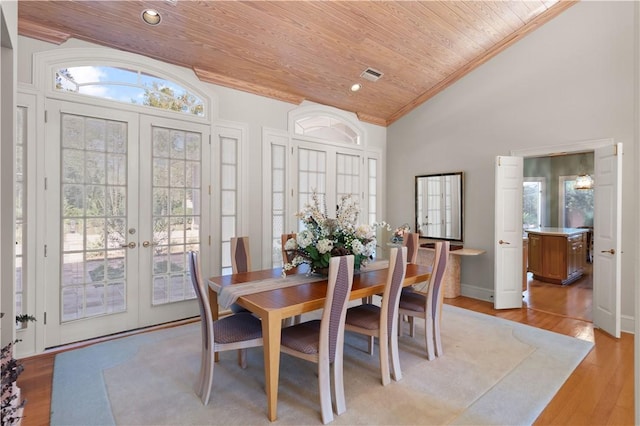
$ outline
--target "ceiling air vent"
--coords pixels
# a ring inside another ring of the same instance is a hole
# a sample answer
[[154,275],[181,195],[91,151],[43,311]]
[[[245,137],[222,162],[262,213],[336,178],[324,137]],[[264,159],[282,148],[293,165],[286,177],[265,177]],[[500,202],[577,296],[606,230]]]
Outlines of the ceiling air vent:
[[372,68],[367,68],[362,72],[360,76],[365,79],[374,82],[381,78],[383,75],[383,73]]

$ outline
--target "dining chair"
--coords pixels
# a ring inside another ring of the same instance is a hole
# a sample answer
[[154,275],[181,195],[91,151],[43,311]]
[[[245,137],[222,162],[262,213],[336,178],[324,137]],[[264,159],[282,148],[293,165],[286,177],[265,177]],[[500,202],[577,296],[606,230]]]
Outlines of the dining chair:
[[[296,255],[289,255],[285,249],[286,244],[289,239],[295,239],[297,234],[295,233],[291,233],[287,234],[281,234],[281,248],[283,263],[291,262]],[[289,326],[293,324],[301,323],[301,315],[297,315],[292,318],[288,318],[283,321],[283,326]],[[288,270],[288,274],[295,274],[299,272],[300,266]]]
[[248,312],[244,313],[233,314],[214,321],[208,299],[208,290],[201,277],[199,264],[198,253],[193,251],[188,251],[188,260],[191,279],[197,298],[200,312],[202,341],[200,373],[196,387],[196,394],[200,397],[203,404],[207,405],[211,396],[216,352],[238,350],[238,360],[241,367],[246,369],[246,352],[247,348],[263,346],[262,330],[261,321]]
[[331,374],[330,370],[333,369],[333,379],[335,403],[335,412],[339,415],[346,411],[346,405],[344,391],[343,366],[344,331],[345,317],[350,293],[353,282],[354,255],[332,257],[330,261],[326,298],[321,319],[303,322],[281,330],[281,352],[318,364],[318,378],[322,420],[325,425],[333,420],[332,397],[330,378]]
[[[403,238],[402,245],[403,247],[407,247],[407,263],[417,263],[417,259],[419,244],[419,233],[405,233]],[[412,292],[414,290],[414,286],[409,286],[402,289],[402,293]]]
[[398,354],[398,303],[406,271],[406,264],[407,247],[395,247],[390,250],[389,269],[382,299],[381,306],[370,303],[358,305],[347,310],[345,325],[345,331],[359,333],[369,337],[369,353],[373,355],[374,337],[378,338],[380,368],[383,386],[389,384],[390,380],[389,362],[391,362],[394,380],[401,380],[402,376]]
[[[242,273],[251,271],[251,259],[250,252],[249,237],[245,236],[241,237],[231,237],[230,243],[232,270],[232,274]],[[233,313],[250,312],[236,303],[233,303],[229,308]]]
[[419,244],[419,233],[405,233],[403,239],[402,245],[407,248],[407,263],[417,263],[417,259]]
[[251,269],[251,259],[250,252],[249,237],[244,236],[242,237],[232,237],[230,242],[231,244],[231,255],[232,271],[235,275],[237,273],[249,272]]
[[417,291],[402,294],[399,303],[398,315],[409,317],[410,336],[414,337],[414,318],[416,317],[425,319],[425,341],[427,353],[427,359],[431,360],[443,354],[443,349],[440,335],[442,308],[444,293],[442,286],[443,279],[449,256],[450,243],[446,241],[435,243],[435,253],[434,262],[430,279],[425,293]]
[[[290,233],[286,234],[281,234],[281,249],[283,266],[286,263],[291,262],[296,255],[289,255],[285,249],[286,244],[289,239],[296,239],[296,233]],[[294,274],[297,273],[297,267],[290,270],[290,273]]]

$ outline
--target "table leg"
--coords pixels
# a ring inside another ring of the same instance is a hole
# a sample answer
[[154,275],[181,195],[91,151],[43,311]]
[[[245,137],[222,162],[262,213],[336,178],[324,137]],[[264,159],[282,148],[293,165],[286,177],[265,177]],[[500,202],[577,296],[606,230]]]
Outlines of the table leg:
[[280,353],[281,329],[282,317],[273,311],[262,317],[262,324],[264,348],[265,388],[266,386],[268,417],[271,422],[277,420],[277,406],[279,375]]
[[[215,321],[219,319],[219,314],[218,297],[216,292],[209,287],[208,292],[209,299],[210,309],[212,313],[212,320]],[[214,362],[219,362],[219,353],[215,351],[214,358]]]

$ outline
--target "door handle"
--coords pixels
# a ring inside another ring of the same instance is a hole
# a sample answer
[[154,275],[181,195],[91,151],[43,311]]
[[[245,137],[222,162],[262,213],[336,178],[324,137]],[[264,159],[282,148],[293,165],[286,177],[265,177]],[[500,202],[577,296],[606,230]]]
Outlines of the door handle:
[[600,252],[602,253],[609,253],[613,255],[615,254],[615,249],[612,249],[608,250],[604,250]]
[[135,242],[131,242],[127,244],[122,244],[121,247],[126,248],[132,249],[136,248],[137,244]]
[[142,245],[144,248],[148,248],[148,247],[157,245],[158,243],[153,242],[153,243],[148,241],[144,241],[142,244]]
[[510,244],[509,242],[501,240],[499,240],[499,244]]

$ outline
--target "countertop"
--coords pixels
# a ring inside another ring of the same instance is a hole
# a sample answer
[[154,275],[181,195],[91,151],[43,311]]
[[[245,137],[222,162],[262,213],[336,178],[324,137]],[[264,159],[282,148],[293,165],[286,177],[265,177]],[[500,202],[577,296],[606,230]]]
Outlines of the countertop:
[[539,228],[534,228],[525,230],[528,233],[548,235],[569,236],[576,235],[589,232],[589,229],[577,228],[570,228],[548,227],[543,227]]

